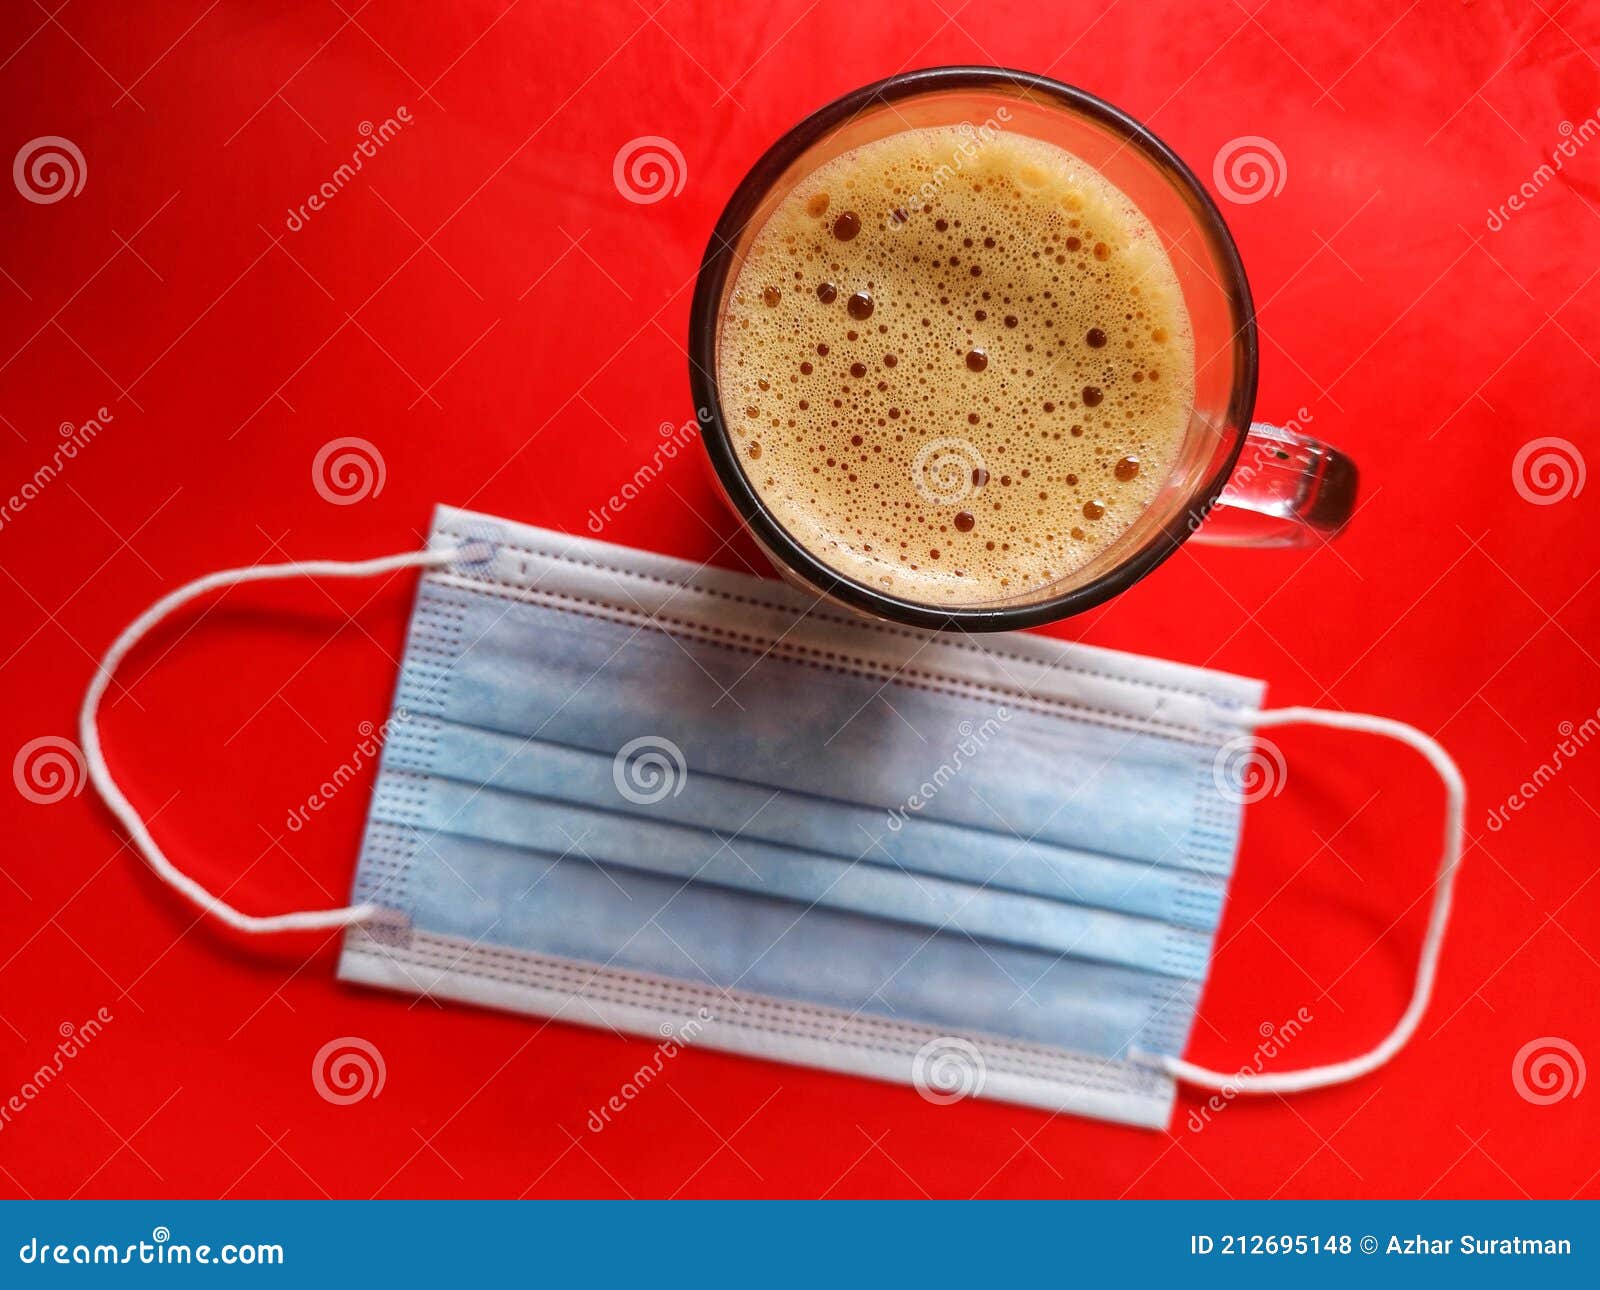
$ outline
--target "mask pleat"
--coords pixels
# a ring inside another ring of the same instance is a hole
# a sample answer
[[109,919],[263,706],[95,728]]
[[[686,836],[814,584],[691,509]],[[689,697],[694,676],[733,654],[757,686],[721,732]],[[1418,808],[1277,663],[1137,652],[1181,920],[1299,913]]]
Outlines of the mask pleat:
[[[1237,811],[1211,828],[1197,829],[1196,804],[1211,775],[1212,755],[1202,745],[1005,706],[1003,695],[988,703],[965,702],[913,684],[895,684],[728,647],[696,643],[692,651],[660,632],[509,601],[468,605],[453,668],[444,682],[421,683],[400,697],[412,708],[467,725],[578,747],[614,751],[644,732],[675,744],[691,768],[730,779],[775,785],[821,797],[995,834],[1010,842],[1022,838],[1152,865],[1225,876],[1230,866]],[[444,589],[440,615],[461,612],[449,600],[464,593]],[[953,771],[959,747],[989,733]]]
[[1220,879],[1188,871],[1098,855],[1037,840],[956,826],[904,810],[874,809],[708,774],[687,763],[687,772],[656,799],[640,801],[624,794],[626,767],[614,754],[478,729],[428,717],[413,717],[392,731],[388,753],[396,766],[461,782],[583,805],[649,821],[667,821],[900,871],[907,875],[950,879],[1092,907],[1115,909],[1204,931],[1214,927],[1224,888]]
[[407,894],[416,923],[475,944],[536,945],[545,953],[877,1015],[975,1030],[1120,1060],[1130,1047],[1175,1054],[1183,1049],[1198,987],[1197,982],[960,935],[823,905],[807,906],[766,894],[696,882],[641,869],[592,863],[559,831],[560,848],[543,851],[373,822],[395,845],[413,851],[423,882],[413,877]]
[[1174,976],[1196,976],[1204,967],[1209,937],[1164,922],[953,881],[767,843],[745,836],[721,835],[664,821],[648,822],[551,799],[533,798],[441,779],[421,780],[396,772],[374,798],[375,817],[414,824],[422,834],[453,834],[525,846],[531,850],[570,854],[609,868],[624,867],[794,902],[803,906],[822,905],[920,926],[932,932],[1123,965]]

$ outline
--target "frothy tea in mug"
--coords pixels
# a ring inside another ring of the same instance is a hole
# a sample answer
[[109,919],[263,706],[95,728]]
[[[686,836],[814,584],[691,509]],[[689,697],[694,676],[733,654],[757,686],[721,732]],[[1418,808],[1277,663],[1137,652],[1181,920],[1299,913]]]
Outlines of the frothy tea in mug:
[[761,501],[796,540],[839,573],[897,596],[934,605],[965,605],[1023,597],[1069,577],[1112,544],[1152,501],[1180,452],[1193,402],[1194,346],[1179,282],[1156,232],[1142,212],[1099,172],[1071,153],[1041,140],[1002,133],[977,145],[961,126],[901,132],[841,154],[798,182],[754,237],[730,295],[719,343],[718,383],[734,450]]

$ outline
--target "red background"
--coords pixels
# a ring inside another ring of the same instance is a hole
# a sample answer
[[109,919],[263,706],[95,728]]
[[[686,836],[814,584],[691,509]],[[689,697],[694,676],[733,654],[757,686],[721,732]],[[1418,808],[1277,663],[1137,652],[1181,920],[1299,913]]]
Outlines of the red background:
[[[1600,749],[1582,752],[1497,833],[1485,819],[1600,703],[1593,486],[1550,505],[1526,501],[1512,479],[1519,447],[1553,434],[1592,454],[1600,255],[1600,140],[1587,144],[1496,233],[1487,218],[1596,109],[1600,14],[1573,2],[1321,6],[826,0],[455,3],[49,0],[0,13],[0,153],[45,134],[71,138],[87,160],[81,195],[36,205],[0,181],[0,493],[19,487],[54,451],[60,424],[111,411],[107,430],[0,531],[4,759],[40,735],[72,736],[82,687],[117,629],[161,594],[212,568],[307,557],[360,557],[414,546],[440,500],[574,532],[691,409],[682,344],[695,265],[720,206],[754,158],[797,118],[847,90],[902,68],[960,62],[1012,64],[1084,86],[1150,123],[1212,186],[1212,158],[1237,136],[1267,135],[1286,158],[1281,194],[1225,207],[1261,305],[1264,418],[1296,415],[1361,461],[1365,504],[1337,546],[1297,552],[1186,550],[1123,598],[1052,633],[1269,678],[1271,699],[1393,714],[1439,735],[1471,785],[1470,842],[1436,1000],[1413,1044],[1376,1076],[1333,1091],[1231,1104],[1196,1134],[1187,1092],[1167,1135],[976,1101],[934,1107],[907,1089],[691,1050],[597,1136],[583,1122],[652,1051],[611,1035],[338,986],[332,936],[247,946],[204,925],[149,876],[91,790],[42,806],[5,787],[0,876],[0,1096],[53,1056],[60,1026],[107,1008],[115,1020],[0,1131],[0,1195],[112,1195],[1595,1196],[1596,1091],[1537,1106],[1516,1093],[1512,1061],[1526,1042],[1553,1036],[1598,1059]],[[414,576],[382,583],[238,589],[141,647],[120,676],[106,724],[113,765],[172,853],[252,912],[343,902],[365,812],[365,781],[293,835],[284,820],[387,711]],[[1414,756],[1350,736],[1282,730],[1288,788],[1253,808],[1191,1057],[1227,1066],[1250,1060],[1261,1023],[1312,1012],[1283,1065],[1345,1057],[1385,1033],[1407,998],[1436,851],[1440,793]],[[693,460],[683,458],[607,529],[610,540],[758,569]],[[384,1054],[388,1081],[377,1099],[333,1107],[311,1085],[312,1055],[341,1035],[364,1036]],[[372,439],[387,462],[384,490],[355,506],[328,505],[312,487],[315,452],[341,434]],[[648,206],[623,200],[611,177],[616,151],[642,134],[671,138],[687,160],[682,194]],[[284,220],[399,105],[414,119],[299,233]]]

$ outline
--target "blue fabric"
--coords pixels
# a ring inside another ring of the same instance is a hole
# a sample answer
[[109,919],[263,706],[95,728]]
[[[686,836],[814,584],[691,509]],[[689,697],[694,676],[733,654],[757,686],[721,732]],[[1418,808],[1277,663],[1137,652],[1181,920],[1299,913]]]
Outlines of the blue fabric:
[[[974,648],[975,680],[929,678],[967,657],[944,649],[939,666],[891,668],[848,656],[851,629],[828,624],[829,649],[801,647],[810,628],[798,613],[789,631],[740,632],[740,607],[703,596],[688,617],[632,601],[625,559],[615,580],[570,554],[575,538],[542,553],[537,531],[508,526],[483,566],[422,579],[358,876],[355,897],[399,910],[415,929],[521,953],[548,955],[815,1005],[1123,1061],[1131,1050],[1179,1055],[1187,1039],[1237,843],[1240,809],[1222,798],[1213,770],[1223,731],[1170,731],[1154,718],[1178,690],[1205,691],[1204,674],[1186,668],[1183,687],[1139,660],[1122,660],[1104,699],[1073,704],[1009,682]],[[787,595],[755,581],[767,616]],[[1238,703],[1241,683],[1226,677],[1213,698]]]

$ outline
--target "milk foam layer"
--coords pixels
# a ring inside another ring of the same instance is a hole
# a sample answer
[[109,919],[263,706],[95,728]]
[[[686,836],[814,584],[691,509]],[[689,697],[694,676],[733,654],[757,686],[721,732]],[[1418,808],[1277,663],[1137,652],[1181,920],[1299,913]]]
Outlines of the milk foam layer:
[[821,560],[851,578],[919,602],[951,606],[1015,599],[1063,581],[1113,543],[1152,501],[1177,457],[1193,403],[1194,347],[1180,286],[1152,225],[1124,194],[1080,158],[1044,141],[1005,133],[987,140],[954,126],[906,131],[846,152],[800,181],[756,235],[732,289],[720,341],[718,381],[734,448],[748,479],[779,522]]

